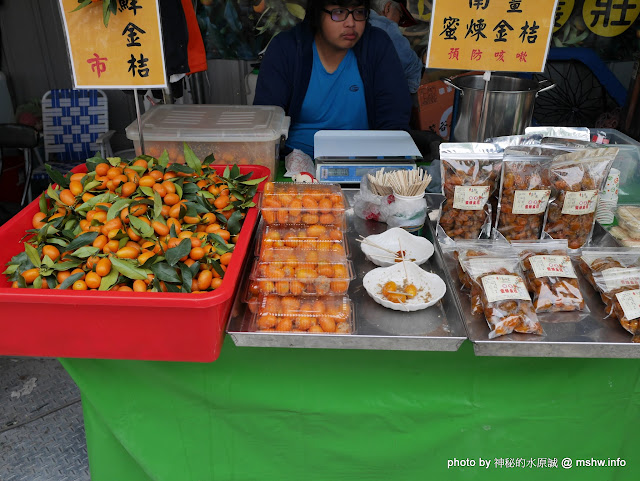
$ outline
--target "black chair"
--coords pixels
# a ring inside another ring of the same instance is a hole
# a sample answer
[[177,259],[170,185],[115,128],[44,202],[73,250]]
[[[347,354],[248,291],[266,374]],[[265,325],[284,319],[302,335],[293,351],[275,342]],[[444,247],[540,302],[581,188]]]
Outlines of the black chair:
[[6,123],[0,125],[0,177],[2,173],[3,164],[2,159],[2,153],[3,149],[8,148],[18,149],[22,150],[24,156],[25,184],[22,195],[21,204],[23,207],[28,199],[29,203],[32,199],[32,195],[30,189],[33,166],[33,156],[36,155],[35,150],[38,146],[40,141],[40,136],[38,131],[34,128],[30,126],[19,124]]

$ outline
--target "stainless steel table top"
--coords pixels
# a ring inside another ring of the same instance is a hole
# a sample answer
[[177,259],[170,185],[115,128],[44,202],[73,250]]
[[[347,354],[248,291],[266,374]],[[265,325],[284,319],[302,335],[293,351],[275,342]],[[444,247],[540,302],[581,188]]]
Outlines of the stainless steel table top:
[[[475,354],[482,356],[556,357],[605,358],[640,358],[640,344],[630,342],[632,335],[622,328],[618,321],[610,318],[605,320],[606,314],[600,296],[591,286],[576,267],[580,287],[590,312],[586,313],[574,312],[545,313],[538,316],[545,332],[543,336],[515,333],[488,340],[489,329],[483,314],[472,316],[468,292],[463,292],[456,269],[457,261],[448,253],[444,257],[449,277],[458,295],[468,336],[473,344]],[[596,223],[592,244],[604,246],[616,246],[615,240]]]
[[[444,298],[433,306],[417,312],[403,312],[387,309],[372,300],[362,285],[362,279],[366,273],[377,266],[366,259],[355,239],[387,230],[387,224],[359,219],[350,208],[347,213],[347,236],[356,277],[351,283],[348,294],[352,301],[355,314],[355,333],[348,335],[251,332],[247,306],[237,298],[227,330],[237,346],[287,347],[354,349],[445,351],[456,351],[467,337],[462,321],[456,294],[449,283]],[[438,275],[448,283],[441,251],[435,242],[432,228],[426,224],[423,234],[436,245],[435,255],[421,267]],[[347,198],[350,202],[358,189],[344,189]],[[239,291],[246,289],[246,274],[245,280]]]

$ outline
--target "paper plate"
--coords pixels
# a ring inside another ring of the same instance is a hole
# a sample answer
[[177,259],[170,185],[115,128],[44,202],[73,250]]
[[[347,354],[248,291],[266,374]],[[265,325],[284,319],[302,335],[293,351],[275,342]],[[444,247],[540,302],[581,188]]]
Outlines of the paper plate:
[[[371,235],[365,238],[369,241],[394,252],[400,251],[400,244],[405,252],[405,260],[413,259],[413,263],[420,265],[427,261],[434,253],[434,246],[430,241],[423,237],[416,236],[401,228],[396,227],[385,231],[383,234]],[[395,265],[397,263],[391,258],[393,254],[368,244],[361,242],[361,248],[366,257],[375,264],[382,267]]]
[[[414,263],[408,262],[402,262],[389,267],[382,267],[373,269],[364,276],[363,285],[370,296],[378,303],[390,309],[401,311],[417,311],[433,305],[441,299],[446,292],[446,286],[444,282],[438,275],[424,271]],[[389,281],[393,281],[400,287],[407,283],[407,277],[409,282],[417,287],[418,293],[414,298],[408,300],[404,303],[394,303],[384,297],[381,292],[384,285]]]

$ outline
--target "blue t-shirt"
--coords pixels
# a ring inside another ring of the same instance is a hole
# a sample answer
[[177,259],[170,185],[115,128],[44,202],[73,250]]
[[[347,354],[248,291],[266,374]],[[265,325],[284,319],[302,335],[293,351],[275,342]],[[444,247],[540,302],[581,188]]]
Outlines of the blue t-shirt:
[[320,59],[314,41],[313,46],[313,64],[310,82],[303,103],[298,123],[290,127],[286,145],[292,149],[299,149],[314,158],[314,134],[319,130],[365,130],[369,129],[363,83],[358,69],[357,60],[353,51],[349,50],[337,69],[332,74],[326,71]]

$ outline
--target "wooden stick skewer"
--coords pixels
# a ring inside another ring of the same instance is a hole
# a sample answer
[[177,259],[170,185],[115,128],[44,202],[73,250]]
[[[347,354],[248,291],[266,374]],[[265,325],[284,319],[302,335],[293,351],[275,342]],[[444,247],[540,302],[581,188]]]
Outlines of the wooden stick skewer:
[[[400,256],[390,256],[380,255],[376,255],[374,256],[378,258],[393,259],[402,259],[402,257]],[[413,258],[409,258],[410,263],[416,260]]]
[[398,239],[400,249],[401,259],[402,257],[403,266],[405,271],[406,283],[409,284],[409,282],[406,264],[404,263],[405,261],[404,251],[402,248],[400,239]]
[[393,251],[389,249],[383,247],[368,240],[362,236],[361,237],[360,235],[361,239],[356,239],[357,242],[359,242],[367,244],[371,246],[390,253],[396,255],[398,251]]

